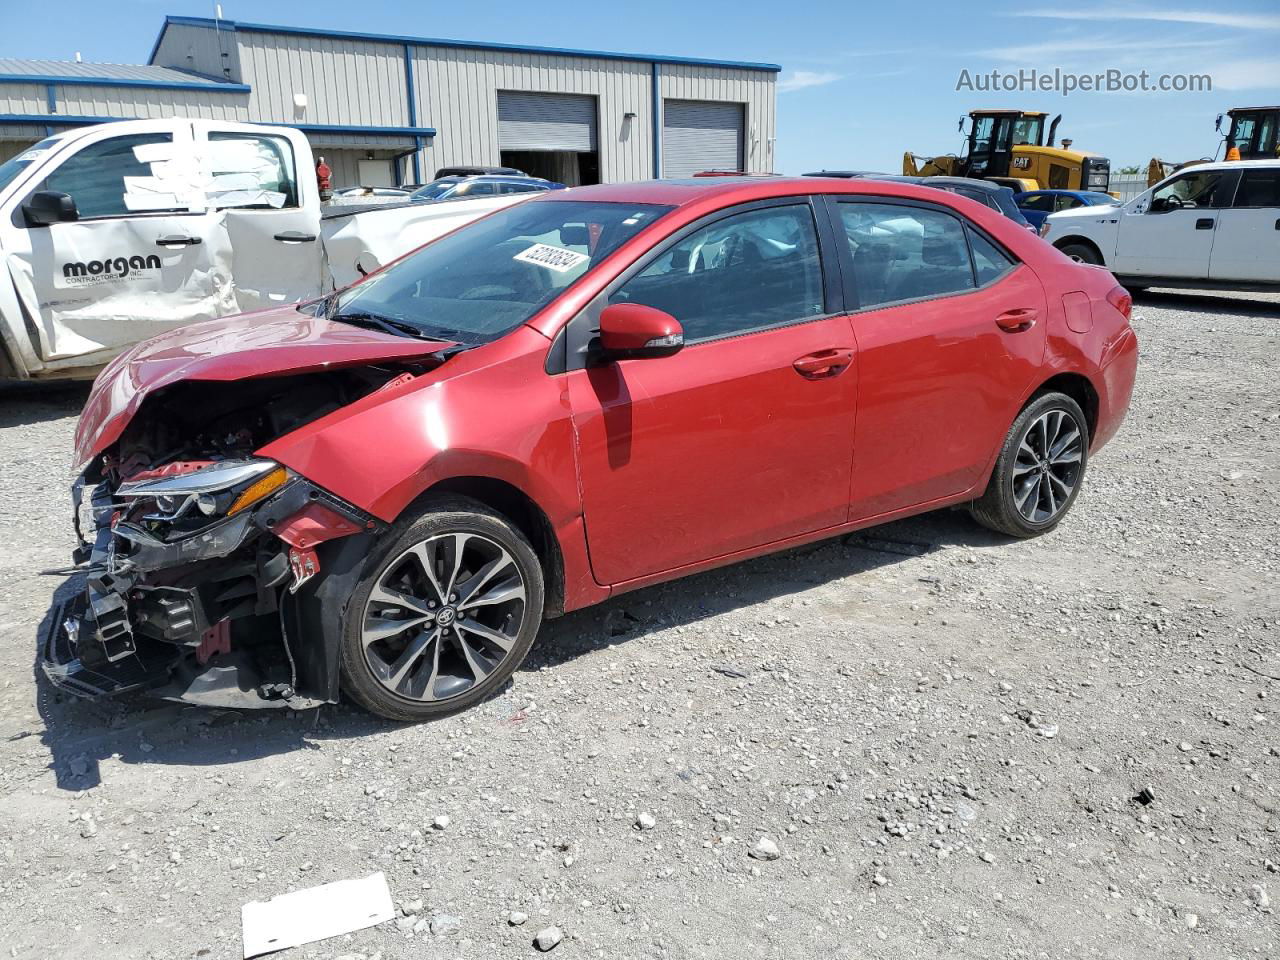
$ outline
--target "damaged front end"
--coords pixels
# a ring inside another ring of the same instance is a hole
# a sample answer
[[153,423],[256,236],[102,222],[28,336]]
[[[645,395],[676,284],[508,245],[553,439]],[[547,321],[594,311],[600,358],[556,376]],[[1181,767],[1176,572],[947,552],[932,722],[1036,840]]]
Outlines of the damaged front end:
[[237,385],[184,382],[149,397],[119,440],[90,464],[73,488],[79,564],[87,564],[85,589],[56,612],[43,649],[43,671],[57,687],[80,696],[99,697],[144,690],[156,697],[224,707],[307,707],[338,699],[337,626],[345,594],[381,522],[283,466],[254,454],[262,445],[357,398],[410,376],[395,370],[369,368],[254,380]]

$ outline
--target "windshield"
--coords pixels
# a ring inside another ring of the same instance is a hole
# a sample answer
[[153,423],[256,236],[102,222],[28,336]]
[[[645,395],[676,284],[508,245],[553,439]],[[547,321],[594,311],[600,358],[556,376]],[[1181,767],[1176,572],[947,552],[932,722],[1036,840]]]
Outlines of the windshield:
[[22,151],[0,165],[0,191],[15,179],[33,162],[39,159],[60,142],[60,138],[50,138],[39,142],[29,148]]
[[474,345],[496,339],[533,316],[626,241],[673,208],[667,206],[568,200],[524,203],[506,208],[434,241],[398,263],[336,296],[328,307],[330,318],[389,324],[431,338]]
[[459,183],[455,178],[446,180],[438,180],[428,184],[419,189],[412,194],[412,199],[418,200],[437,199],[447,192]]

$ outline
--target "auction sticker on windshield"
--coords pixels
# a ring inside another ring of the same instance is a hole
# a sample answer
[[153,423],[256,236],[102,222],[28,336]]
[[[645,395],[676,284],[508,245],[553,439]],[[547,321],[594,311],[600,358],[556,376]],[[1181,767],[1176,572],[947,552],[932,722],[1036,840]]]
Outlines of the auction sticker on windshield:
[[546,244],[537,243],[514,256],[514,260],[535,264],[561,273],[569,271],[591,259],[588,255]]

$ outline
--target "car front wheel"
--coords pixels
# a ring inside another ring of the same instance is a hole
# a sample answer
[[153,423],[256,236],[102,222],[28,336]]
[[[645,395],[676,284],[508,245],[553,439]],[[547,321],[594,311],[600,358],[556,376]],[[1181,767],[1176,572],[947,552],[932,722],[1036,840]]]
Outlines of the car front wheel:
[[541,624],[545,583],[539,560],[524,535],[504,517],[467,498],[451,497],[432,500],[416,518],[396,524],[374,551],[348,605],[342,630],[342,674],[344,690],[365,708],[388,719],[416,722],[449,715],[476,705],[501,687],[524,660]]
[[1059,248],[1063,254],[1075,261],[1095,265],[1103,265],[1103,261],[1097,250],[1088,244],[1084,243],[1068,243]]
[[1028,538],[1052,530],[1068,512],[1080,490],[1087,464],[1089,440],[1087,420],[1077,402],[1063,393],[1049,392],[1036,397],[1016,418],[1004,442],[987,489],[981,498],[970,504],[970,511],[978,522],[995,531],[1019,538]]

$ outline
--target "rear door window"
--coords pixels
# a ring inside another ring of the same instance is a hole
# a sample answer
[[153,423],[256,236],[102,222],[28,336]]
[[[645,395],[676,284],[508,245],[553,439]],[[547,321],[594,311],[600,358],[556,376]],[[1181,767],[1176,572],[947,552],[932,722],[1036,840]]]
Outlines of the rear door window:
[[1280,168],[1252,170],[1244,172],[1236,194],[1233,206],[1239,208],[1273,208],[1280,207]]
[[1024,209],[1028,209],[1036,211],[1051,211],[1053,208],[1053,202],[1054,194],[1030,194],[1019,199],[1018,206]]
[[937,210],[901,204],[870,202],[840,202],[840,221],[850,250],[858,305],[864,309],[873,306],[949,295],[974,289],[976,285],[963,223],[954,216]]

